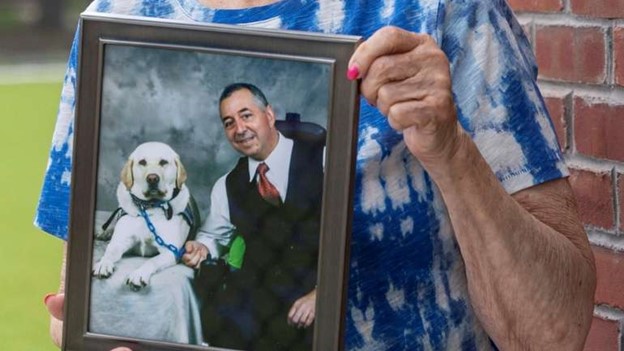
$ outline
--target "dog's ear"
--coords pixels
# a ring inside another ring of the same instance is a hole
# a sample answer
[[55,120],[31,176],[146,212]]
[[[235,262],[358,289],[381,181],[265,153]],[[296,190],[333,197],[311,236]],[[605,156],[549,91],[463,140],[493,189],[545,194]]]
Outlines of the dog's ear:
[[186,171],[179,158],[176,158],[175,161],[177,167],[176,182],[176,187],[179,188],[184,184],[187,178],[187,174]]
[[121,172],[121,181],[129,191],[132,187],[134,182],[132,169],[133,165],[133,161],[132,159],[128,159],[128,160],[125,164]]

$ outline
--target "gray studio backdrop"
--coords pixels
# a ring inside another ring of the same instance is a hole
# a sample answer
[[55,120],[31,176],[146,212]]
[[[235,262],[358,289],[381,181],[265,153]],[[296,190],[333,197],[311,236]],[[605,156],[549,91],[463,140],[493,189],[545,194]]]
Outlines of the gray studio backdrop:
[[105,54],[101,114],[100,145],[98,167],[97,210],[111,211],[118,207],[115,193],[121,170],[130,153],[140,144],[147,141],[159,141],[167,143],[179,154],[188,174],[187,184],[199,204],[203,220],[208,214],[211,187],[217,179],[232,169],[240,155],[235,152],[225,138],[218,112],[218,98],[223,88],[230,83],[247,82],[256,85],[263,91],[274,108],[278,119],[283,119],[287,111],[301,114],[302,121],[310,121],[326,127],[327,123],[331,66],[323,63],[194,51],[116,45],[107,45]]

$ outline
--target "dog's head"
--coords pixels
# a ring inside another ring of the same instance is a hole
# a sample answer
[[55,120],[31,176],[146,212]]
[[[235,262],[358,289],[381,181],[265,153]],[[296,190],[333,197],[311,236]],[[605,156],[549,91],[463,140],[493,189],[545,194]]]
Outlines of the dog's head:
[[186,172],[181,162],[177,153],[168,145],[160,142],[147,142],[138,146],[131,154],[121,172],[121,181],[132,194],[143,200],[170,200],[172,197],[176,188],[180,189],[186,180]]

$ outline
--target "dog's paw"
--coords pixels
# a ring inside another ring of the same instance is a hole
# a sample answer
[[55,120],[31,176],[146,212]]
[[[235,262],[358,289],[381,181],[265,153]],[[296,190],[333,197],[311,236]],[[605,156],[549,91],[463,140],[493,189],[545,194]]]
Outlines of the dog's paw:
[[92,271],[93,276],[94,276],[101,279],[105,279],[111,276],[114,271],[115,267],[114,268],[114,263],[111,262],[106,260],[100,260],[94,267]]
[[136,270],[129,275],[126,281],[126,284],[134,291],[138,291],[143,288],[147,286],[149,283],[150,278],[151,274],[145,274],[139,270]]

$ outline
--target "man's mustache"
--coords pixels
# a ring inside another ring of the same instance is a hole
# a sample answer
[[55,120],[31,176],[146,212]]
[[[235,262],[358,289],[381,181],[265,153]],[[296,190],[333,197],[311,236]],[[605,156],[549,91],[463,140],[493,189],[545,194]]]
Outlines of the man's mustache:
[[237,142],[243,141],[250,138],[255,137],[256,134],[250,131],[246,130],[246,131],[242,133],[238,133],[234,135],[234,141]]

